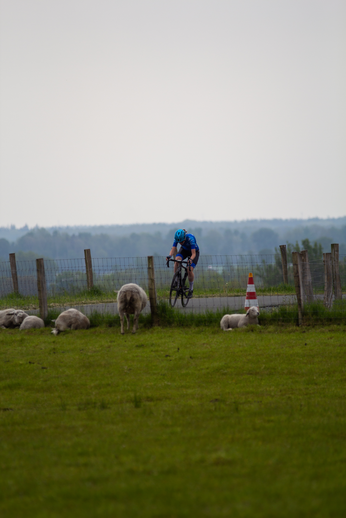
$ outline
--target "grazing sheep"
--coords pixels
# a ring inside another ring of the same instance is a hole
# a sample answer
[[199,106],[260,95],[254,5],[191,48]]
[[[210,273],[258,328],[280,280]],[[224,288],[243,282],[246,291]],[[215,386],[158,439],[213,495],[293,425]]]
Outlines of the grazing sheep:
[[61,313],[58,317],[55,322],[55,329],[52,329],[52,334],[57,335],[61,332],[70,329],[74,330],[83,329],[88,329],[90,326],[90,322],[88,318],[84,314],[77,310],[72,308]]
[[223,316],[220,323],[220,327],[225,331],[230,331],[235,328],[239,328],[244,327],[248,325],[258,324],[259,309],[253,305],[252,307],[248,309],[245,315],[238,314],[226,315]]
[[0,311],[0,327],[3,328],[12,328],[19,327],[23,321],[28,315],[24,312],[24,311],[11,308],[4,310]]
[[40,318],[36,316],[27,316],[24,320],[20,326],[20,330],[32,329],[34,328],[36,329],[45,327],[44,326],[44,321]]
[[139,315],[146,305],[148,300],[145,292],[139,285],[132,283],[128,283],[130,284],[123,285],[119,291],[117,297],[118,309],[120,317],[121,325],[121,334],[124,334],[124,315],[127,321],[127,329],[129,329],[129,315],[133,313],[134,317],[133,328],[132,333],[135,333],[138,328],[138,323]]

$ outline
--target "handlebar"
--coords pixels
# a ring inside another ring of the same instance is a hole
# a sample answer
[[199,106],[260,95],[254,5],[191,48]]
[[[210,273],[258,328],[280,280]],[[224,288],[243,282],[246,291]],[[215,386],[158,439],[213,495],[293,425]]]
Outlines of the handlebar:
[[189,264],[189,260],[178,260],[170,258],[171,259],[166,259],[166,263],[168,268],[169,266],[169,262],[176,262],[181,264],[183,268],[187,268],[187,266],[184,266]]

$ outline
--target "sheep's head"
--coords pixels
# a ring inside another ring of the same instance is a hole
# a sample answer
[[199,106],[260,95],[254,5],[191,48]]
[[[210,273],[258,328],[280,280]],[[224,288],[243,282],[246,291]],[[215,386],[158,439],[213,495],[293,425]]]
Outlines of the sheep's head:
[[253,306],[247,310],[246,315],[247,316],[251,318],[257,318],[259,315],[259,311],[258,307]]
[[12,316],[12,318],[11,319],[14,325],[19,326],[24,320],[27,316],[27,315],[24,311],[20,310],[16,310]]

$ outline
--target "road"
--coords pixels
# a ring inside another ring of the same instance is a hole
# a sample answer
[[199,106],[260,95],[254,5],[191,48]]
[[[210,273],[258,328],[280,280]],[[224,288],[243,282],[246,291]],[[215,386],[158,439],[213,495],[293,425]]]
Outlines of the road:
[[[202,313],[208,311],[227,309],[231,311],[235,311],[244,309],[245,297],[241,296],[236,297],[216,297],[192,298],[186,308],[182,308],[180,298],[176,304],[176,308],[179,310],[191,313]],[[118,314],[117,302],[111,303],[104,303],[80,305],[67,306],[59,308],[53,308],[62,311],[72,307],[73,307],[81,311],[88,316],[94,312],[98,312],[102,314],[108,313],[113,315]],[[272,295],[268,296],[259,296],[257,297],[260,309],[277,307],[281,305],[290,305],[296,303],[296,297],[293,295]],[[143,313],[150,313],[150,305],[148,304]],[[31,314],[36,314],[39,312],[37,311],[27,311]]]

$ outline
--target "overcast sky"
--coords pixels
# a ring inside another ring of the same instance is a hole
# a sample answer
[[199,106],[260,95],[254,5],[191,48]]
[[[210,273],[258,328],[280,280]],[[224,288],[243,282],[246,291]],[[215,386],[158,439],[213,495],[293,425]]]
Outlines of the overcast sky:
[[35,226],[169,222],[186,219],[209,220],[237,220],[257,218],[337,217],[346,215],[346,0],[39,0],[0,0],[0,225]]

